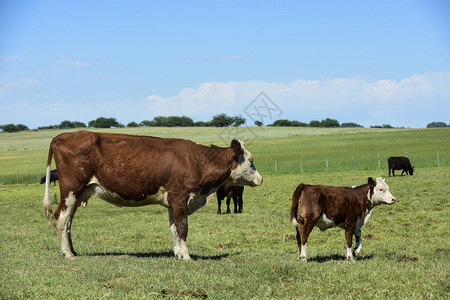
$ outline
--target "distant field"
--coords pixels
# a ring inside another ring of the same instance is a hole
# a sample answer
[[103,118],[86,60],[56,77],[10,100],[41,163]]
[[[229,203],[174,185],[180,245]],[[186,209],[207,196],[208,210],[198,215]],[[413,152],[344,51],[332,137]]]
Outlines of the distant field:
[[[298,174],[264,175],[264,184],[259,187],[245,189],[243,214],[216,215],[217,203],[215,198],[207,205],[189,217],[188,246],[194,261],[188,264],[173,257],[167,210],[160,206],[149,206],[138,208],[118,208],[93,196],[87,207],[80,207],[75,216],[72,228],[74,246],[79,255],[74,261],[66,261],[61,254],[59,239],[54,228],[49,226],[42,209],[44,187],[37,184],[0,186],[0,299],[201,299],[206,296],[211,299],[449,299],[450,295],[450,230],[449,221],[450,167],[420,168],[415,176],[398,176],[386,179],[397,201],[394,205],[376,207],[369,222],[362,228],[362,256],[355,262],[345,262],[345,239],[343,229],[333,229],[323,232],[314,228],[308,242],[308,263],[301,263],[295,239],[295,230],[289,221],[291,194],[300,182],[306,183],[345,186],[365,183],[368,176],[385,176],[385,170],[375,170]],[[59,188],[51,185],[52,198]]]
[[[213,143],[222,146],[228,146],[232,138],[238,138],[246,142],[246,146],[253,154],[255,158],[255,163],[260,173],[265,174],[275,174],[275,160],[278,173],[304,173],[325,172],[328,159],[328,172],[358,170],[373,170],[382,169],[387,175],[387,157],[392,156],[399,156],[407,154],[416,170],[425,167],[434,167],[438,165],[438,151],[440,166],[450,166],[450,129],[394,129],[338,128],[334,129],[314,128],[259,127],[219,128],[148,128],[105,129],[101,131],[191,139],[197,142],[208,145]],[[29,131],[14,133],[0,133],[0,184],[11,184],[17,182],[17,171],[20,183],[35,183],[44,173],[49,144],[53,138],[63,130],[44,130],[39,132]]]

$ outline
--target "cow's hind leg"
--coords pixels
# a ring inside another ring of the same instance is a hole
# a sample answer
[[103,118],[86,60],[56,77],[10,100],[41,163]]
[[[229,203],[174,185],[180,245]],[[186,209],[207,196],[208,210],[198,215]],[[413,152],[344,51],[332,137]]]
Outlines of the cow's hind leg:
[[223,199],[222,199],[219,197],[217,197],[218,203],[218,207],[217,214],[221,214],[221,203]]
[[360,228],[356,228],[354,233],[356,241],[355,247],[353,251],[354,256],[357,258],[359,255],[362,248],[361,243],[361,230]]
[[[299,230],[300,242],[299,248],[300,252],[300,256],[301,260],[306,262],[307,261],[307,257],[306,253],[308,236],[314,227],[316,222],[314,222],[310,219],[307,218],[304,224],[296,228]],[[298,242],[298,238],[297,236],[297,240]]]
[[[56,229],[60,237],[61,244],[61,248],[63,253],[67,259],[74,259],[76,255],[73,246],[71,236],[71,227],[73,218],[77,208],[76,199],[72,191],[65,199],[65,210],[61,209],[59,213],[59,217],[56,222]],[[60,207],[57,208],[60,209]]]
[[234,209],[234,213],[238,213],[238,203],[239,199],[238,201],[239,197],[238,196],[234,196],[232,197],[233,199]]
[[227,196],[226,205],[227,203],[227,212],[225,213],[230,214],[231,212],[230,208],[231,196]]

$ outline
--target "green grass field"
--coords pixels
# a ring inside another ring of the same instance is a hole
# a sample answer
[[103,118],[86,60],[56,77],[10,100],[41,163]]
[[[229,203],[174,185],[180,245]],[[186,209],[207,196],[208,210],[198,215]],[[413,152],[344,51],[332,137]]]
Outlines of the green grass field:
[[[450,297],[450,282],[449,201],[450,187],[449,144],[450,130],[336,130],[323,131],[276,128],[266,128],[264,132],[253,133],[243,132],[240,138],[248,141],[248,149],[254,154],[256,166],[264,176],[264,184],[259,187],[244,189],[244,214],[216,215],[217,203],[215,198],[207,205],[189,217],[188,247],[194,262],[188,263],[177,260],[172,254],[172,241],[166,208],[158,206],[135,208],[118,208],[93,196],[86,208],[80,207],[75,216],[72,231],[74,246],[79,255],[74,261],[66,261],[60,253],[59,238],[44,216],[42,205],[44,186],[35,184],[0,184],[0,299],[30,298],[77,299],[107,298],[134,299],[176,298],[245,299],[300,299],[304,298],[359,299],[384,298],[429,299],[445,299]],[[314,229],[308,242],[308,263],[301,263],[295,239],[295,229],[289,222],[291,194],[299,183],[347,186],[366,183],[368,177],[387,177],[386,158],[391,155],[401,155],[406,152],[416,167],[414,176],[399,176],[387,178],[392,194],[398,199],[394,205],[376,207],[369,222],[362,229],[362,256],[355,262],[345,262],[346,247],[343,229],[331,229],[324,232]],[[8,172],[12,172],[12,183],[15,179],[17,169],[30,176],[30,183],[37,177],[36,170],[44,171],[48,144],[58,131],[0,134],[0,182],[7,183]],[[189,138],[207,144],[213,142],[224,146],[219,129],[181,129],[124,129],[123,132]],[[303,161],[303,175],[293,166],[301,157]],[[275,176],[272,163],[277,158],[279,173]],[[325,172],[324,156],[329,158],[329,173]],[[439,151],[441,168],[437,168],[436,151]],[[51,185],[51,194],[58,194],[58,187]],[[351,154],[355,159],[355,170],[351,170]],[[382,159],[380,169],[377,160],[378,153]],[[350,168],[347,160],[350,155]]]
[[[326,171],[326,160],[328,160],[328,171],[374,170],[381,169],[388,175],[387,160],[389,156],[404,156],[406,152],[413,165],[417,168],[438,166],[437,152],[439,152],[439,166],[450,166],[450,129],[373,129],[357,128],[353,129],[339,128],[333,129],[313,128],[259,127],[221,128],[150,128],[133,128],[101,130],[105,131],[166,137],[187,138],[203,144],[216,144],[220,146],[229,146],[230,140],[236,137],[246,142],[246,146],[254,155],[257,168],[261,174],[275,174],[275,160],[277,164],[277,172],[281,174],[288,173],[310,173]],[[52,138],[64,131],[58,130],[44,130],[39,132],[27,131],[12,134],[6,133],[0,133],[0,184],[10,184],[17,183],[17,172],[19,175],[19,183],[36,183],[45,171],[48,148]]]

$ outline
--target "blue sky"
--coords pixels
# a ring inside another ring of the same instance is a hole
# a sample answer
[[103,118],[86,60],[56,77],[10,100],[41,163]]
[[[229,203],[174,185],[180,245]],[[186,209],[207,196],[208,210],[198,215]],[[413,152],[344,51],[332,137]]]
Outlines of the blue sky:
[[387,1],[148,1],[46,1],[2,0],[0,6],[0,124],[21,123],[33,128],[58,123],[64,120],[88,122],[99,117],[113,117],[123,124],[134,121],[150,120],[159,115],[186,115],[197,121],[208,121],[215,114],[243,115],[251,126],[253,122],[246,114],[245,109],[263,91],[279,109],[277,116],[260,117],[265,124],[271,124],[277,117],[306,122],[331,117],[341,122],[355,122],[365,126],[388,124],[393,126],[422,127],[433,121],[450,122],[450,2],[433,0]]

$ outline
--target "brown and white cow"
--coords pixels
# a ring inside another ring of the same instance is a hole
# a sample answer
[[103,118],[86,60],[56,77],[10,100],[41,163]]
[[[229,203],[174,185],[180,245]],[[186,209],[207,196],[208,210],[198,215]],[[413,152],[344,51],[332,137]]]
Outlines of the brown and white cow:
[[[90,196],[96,195],[102,199],[118,206],[142,206],[152,204],[158,204],[168,208],[170,227],[173,236],[174,252],[177,257],[186,261],[191,260],[186,243],[188,231],[188,216],[207,203],[217,189],[227,180],[236,185],[244,185],[257,186],[262,184],[263,179],[254,166],[252,154],[245,149],[240,141],[233,140],[230,147],[204,146],[191,141],[180,139],[105,133],[97,133],[85,131],[59,134],[51,142],[48,156],[45,194],[43,204],[46,217],[55,228],[60,236],[62,251],[66,258],[73,259],[76,254],[71,241],[71,225],[75,212],[80,205],[86,206]],[[53,155],[59,175],[60,201],[53,215],[50,199],[50,167]]]
[[347,260],[353,260],[353,256],[351,248],[352,244],[352,235],[355,235],[356,242],[354,253],[357,258],[361,250],[361,228],[369,219],[373,208],[380,204],[393,204],[396,200],[389,190],[389,186],[386,184],[385,179],[377,178],[375,182],[370,176],[367,184],[353,187],[334,187],[318,185],[307,185],[301,184],[297,187],[292,196],[291,221],[297,230],[297,241],[301,259],[306,262],[306,250],[308,237],[314,226],[316,226],[323,231],[332,227],[339,227],[345,229],[345,233],[347,249]]

